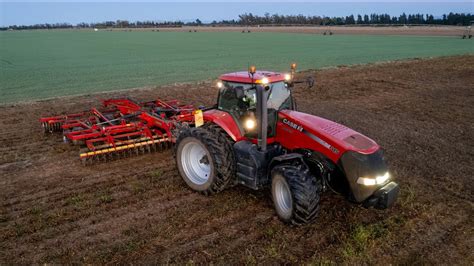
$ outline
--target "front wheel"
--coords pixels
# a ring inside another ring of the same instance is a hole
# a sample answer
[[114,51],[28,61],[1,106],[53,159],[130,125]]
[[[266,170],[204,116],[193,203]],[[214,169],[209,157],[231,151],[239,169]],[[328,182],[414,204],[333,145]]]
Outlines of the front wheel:
[[272,197],[276,211],[280,219],[285,222],[298,225],[308,223],[315,220],[318,215],[320,207],[319,205],[322,188],[321,181],[311,174],[306,165],[302,164],[285,164],[276,166],[272,171]]

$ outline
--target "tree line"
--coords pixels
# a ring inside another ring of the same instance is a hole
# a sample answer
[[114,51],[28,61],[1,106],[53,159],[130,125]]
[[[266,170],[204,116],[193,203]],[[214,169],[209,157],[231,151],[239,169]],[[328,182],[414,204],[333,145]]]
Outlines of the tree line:
[[210,23],[204,23],[198,19],[192,22],[172,21],[159,22],[155,21],[139,21],[131,22],[127,20],[108,21],[97,23],[82,23],[74,24],[64,23],[25,25],[13,25],[6,27],[1,27],[0,30],[53,29],[88,28],[146,28],[169,27],[196,26],[246,26],[269,25],[279,26],[280,25],[317,25],[321,26],[330,25],[427,25],[462,25],[467,26],[474,22],[474,14],[466,13],[451,13],[436,18],[431,14],[402,14],[398,16],[391,16],[388,14],[379,14],[353,15],[337,17],[317,16],[291,15],[283,15],[275,14],[271,15],[267,13],[261,16],[250,13],[240,14],[238,19],[215,21],[215,20]]
[[318,16],[288,15],[279,15],[277,14],[271,15],[267,13],[263,16],[257,16],[250,13],[239,15],[239,19],[238,24],[249,25],[289,25],[293,24],[310,25],[403,25],[407,24],[430,25],[462,25],[466,26],[474,22],[474,14],[466,13],[453,13],[445,14],[438,18],[436,18],[431,14],[406,14],[404,13],[398,16],[391,16],[387,14],[352,15],[341,17],[324,17]]

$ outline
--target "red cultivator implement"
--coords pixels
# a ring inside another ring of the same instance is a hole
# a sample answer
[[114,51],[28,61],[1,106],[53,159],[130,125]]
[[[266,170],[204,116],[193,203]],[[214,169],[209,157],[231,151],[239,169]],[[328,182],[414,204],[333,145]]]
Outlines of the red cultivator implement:
[[165,101],[159,100],[141,103],[128,99],[109,99],[103,101],[103,108],[99,109],[93,108],[91,110],[73,114],[50,117],[44,117],[40,119],[45,132],[63,132],[64,141],[83,146],[80,153],[80,157],[83,162],[98,160],[106,160],[129,155],[155,151],[169,148],[175,141],[173,131],[188,123],[194,123],[193,106],[189,105],[180,105],[178,101]]

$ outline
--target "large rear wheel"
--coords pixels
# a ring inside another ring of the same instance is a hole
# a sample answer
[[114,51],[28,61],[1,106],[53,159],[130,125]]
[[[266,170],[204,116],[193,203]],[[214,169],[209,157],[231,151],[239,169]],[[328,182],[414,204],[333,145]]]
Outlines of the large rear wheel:
[[276,212],[282,221],[298,225],[311,222],[315,220],[319,213],[319,208],[320,196],[322,189],[321,181],[311,174],[307,166],[303,164],[298,163],[294,164],[285,164],[274,167],[272,171],[272,196]]
[[203,127],[186,129],[181,132],[177,140],[176,151],[176,162],[181,176],[188,186],[194,190],[207,195],[213,194],[222,191],[228,185],[234,174],[235,170],[234,154],[232,148],[232,144],[226,133],[219,127],[215,125],[207,125]]

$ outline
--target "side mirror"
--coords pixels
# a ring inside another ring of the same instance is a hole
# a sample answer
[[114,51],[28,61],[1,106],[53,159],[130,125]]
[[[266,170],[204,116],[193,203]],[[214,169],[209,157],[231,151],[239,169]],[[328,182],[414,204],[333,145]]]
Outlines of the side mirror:
[[315,82],[314,78],[310,76],[306,77],[306,79],[304,80],[294,80],[295,75],[296,71],[296,67],[297,67],[296,63],[292,63],[290,66],[291,71],[290,78],[286,79],[289,81],[287,82],[286,83],[288,88],[290,88],[294,87],[294,84],[305,83],[306,83],[308,89],[313,87]]
[[293,86],[296,84],[300,84],[305,83],[308,89],[313,87],[315,82],[314,78],[310,76],[309,76],[302,80],[295,80],[291,82],[286,83],[288,87],[289,88],[295,87]]

